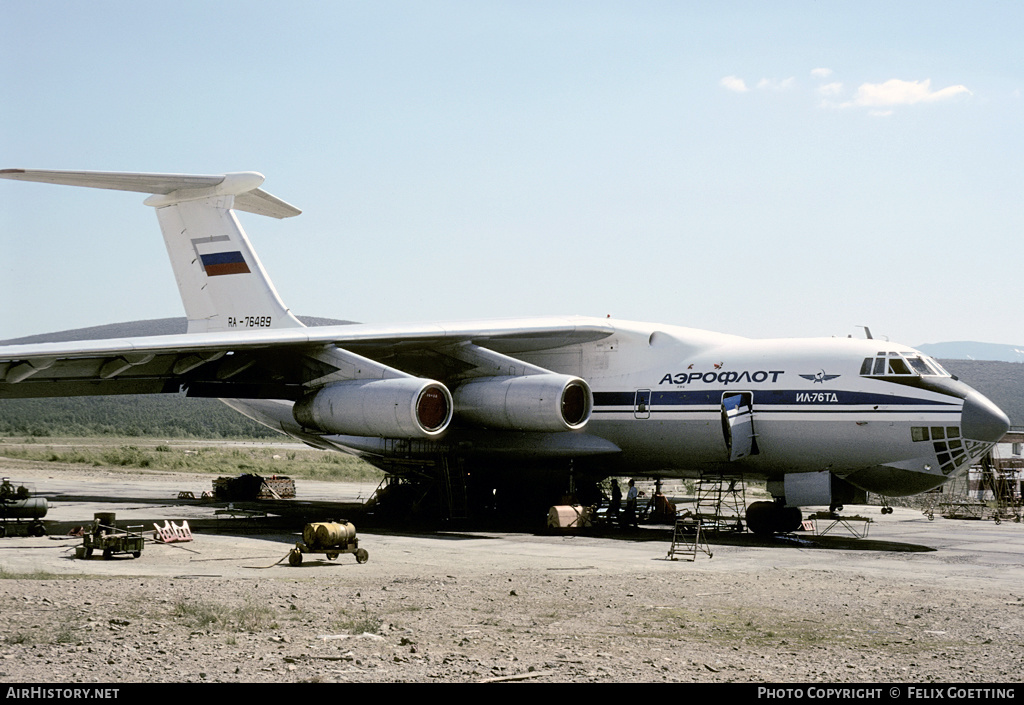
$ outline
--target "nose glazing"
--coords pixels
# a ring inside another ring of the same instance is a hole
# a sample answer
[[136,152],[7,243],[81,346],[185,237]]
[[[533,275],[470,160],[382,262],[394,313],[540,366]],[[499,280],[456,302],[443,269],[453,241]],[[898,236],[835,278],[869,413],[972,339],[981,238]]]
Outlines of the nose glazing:
[[1009,429],[1010,421],[1006,414],[992,402],[981,394],[972,391],[965,399],[962,411],[961,422],[962,435],[967,439],[991,442],[999,442]]

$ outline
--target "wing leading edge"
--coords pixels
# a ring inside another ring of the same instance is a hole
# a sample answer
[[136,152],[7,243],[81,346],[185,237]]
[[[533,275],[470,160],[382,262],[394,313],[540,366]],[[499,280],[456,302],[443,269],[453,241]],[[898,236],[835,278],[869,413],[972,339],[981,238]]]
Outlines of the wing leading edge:
[[[381,326],[353,325],[221,333],[209,333],[6,346],[0,347],[0,398],[16,398],[119,394],[174,393],[184,389],[194,396],[297,399],[312,386],[342,368],[331,356],[338,351],[355,351],[354,356],[366,359],[378,376],[387,376],[384,364],[373,365],[373,361],[396,356],[400,352],[405,363],[401,372],[415,376],[425,371],[417,360],[455,359],[461,355],[451,353],[454,346],[473,344],[505,355],[590,342],[612,335],[612,328],[599,319],[583,318],[408,326]],[[453,371],[464,372],[469,363],[446,365]]]

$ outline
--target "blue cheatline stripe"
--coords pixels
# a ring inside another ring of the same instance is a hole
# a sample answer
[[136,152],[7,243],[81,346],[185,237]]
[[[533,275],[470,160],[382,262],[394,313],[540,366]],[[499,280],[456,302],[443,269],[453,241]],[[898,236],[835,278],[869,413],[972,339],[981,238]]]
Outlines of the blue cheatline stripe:
[[[840,390],[825,392],[810,392],[799,390],[753,390],[753,401],[755,409],[776,406],[814,406],[816,410],[831,406],[900,406],[904,407],[947,406],[952,410],[958,409],[960,400],[950,397],[951,401],[932,400],[884,394]],[[721,405],[722,394],[733,390],[725,389],[701,391],[676,391],[652,392],[649,401],[650,407],[681,407]],[[635,392],[594,392],[595,411],[599,407],[621,406],[632,407],[635,401]]]

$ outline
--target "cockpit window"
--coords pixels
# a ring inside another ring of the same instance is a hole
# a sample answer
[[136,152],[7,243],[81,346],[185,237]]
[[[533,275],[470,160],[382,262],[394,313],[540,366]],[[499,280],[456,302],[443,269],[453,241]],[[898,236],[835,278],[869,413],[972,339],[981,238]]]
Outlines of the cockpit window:
[[913,374],[910,369],[906,361],[901,358],[890,358],[889,361],[890,373],[897,375],[906,375]]
[[928,366],[926,362],[920,357],[911,357],[907,360],[913,368],[918,374],[925,375],[935,374]]
[[865,358],[862,364],[860,375],[865,376],[877,377],[892,376],[951,376],[934,359],[917,354],[903,354],[896,352],[887,352],[881,351],[874,357]]

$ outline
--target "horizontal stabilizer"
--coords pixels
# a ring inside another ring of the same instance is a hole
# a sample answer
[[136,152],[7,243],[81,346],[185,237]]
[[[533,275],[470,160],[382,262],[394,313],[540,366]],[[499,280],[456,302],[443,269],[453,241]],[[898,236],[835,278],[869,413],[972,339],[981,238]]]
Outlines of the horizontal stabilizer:
[[31,170],[22,169],[2,169],[0,173],[0,178],[85,187],[138,192],[167,197],[149,205],[165,205],[176,202],[220,195],[235,195],[234,209],[277,218],[291,217],[301,214],[300,210],[260,189],[264,176],[255,172],[246,172],[216,175],[159,174],[120,172]]

